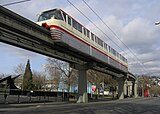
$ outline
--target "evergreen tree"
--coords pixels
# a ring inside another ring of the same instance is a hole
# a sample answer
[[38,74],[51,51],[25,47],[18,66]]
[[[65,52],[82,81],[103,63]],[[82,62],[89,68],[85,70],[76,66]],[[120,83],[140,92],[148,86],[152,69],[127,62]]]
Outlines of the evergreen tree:
[[23,78],[23,90],[32,90],[33,86],[32,80],[33,82],[32,77],[32,72],[30,66],[30,62],[28,58],[27,64],[25,70],[25,72]]

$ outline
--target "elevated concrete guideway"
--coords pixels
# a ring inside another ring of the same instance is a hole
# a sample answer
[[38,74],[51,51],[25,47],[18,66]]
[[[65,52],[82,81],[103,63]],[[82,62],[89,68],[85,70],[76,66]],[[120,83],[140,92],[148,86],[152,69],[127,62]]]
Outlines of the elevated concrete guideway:
[[[35,52],[51,57],[59,59],[70,63],[72,67],[73,67],[79,70],[79,97],[79,101],[82,102],[88,102],[86,92],[87,83],[86,82],[86,71],[89,69],[93,69],[102,72],[106,73],[117,78],[126,78],[127,76],[127,72],[124,72],[109,65],[95,61],[94,61],[90,58],[85,57],[81,55],[80,56],[78,52],[72,51],[72,50],[56,44],[51,38],[50,32],[46,29],[17,14],[1,6],[0,7],[0,42],[6,43],[12,45]],[[121,89],[119,90],[123,90],[121,86],[120,85]]]

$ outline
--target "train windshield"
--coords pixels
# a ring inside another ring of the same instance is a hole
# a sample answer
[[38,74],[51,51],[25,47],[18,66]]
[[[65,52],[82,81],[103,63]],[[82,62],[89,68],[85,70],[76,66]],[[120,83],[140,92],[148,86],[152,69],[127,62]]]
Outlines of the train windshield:
[[56,10],[55,8],[55,10],[44,12],[40,15],[38,21],[42,21],[47,20],[53,18],[59,20],[63,20],[60,10]]

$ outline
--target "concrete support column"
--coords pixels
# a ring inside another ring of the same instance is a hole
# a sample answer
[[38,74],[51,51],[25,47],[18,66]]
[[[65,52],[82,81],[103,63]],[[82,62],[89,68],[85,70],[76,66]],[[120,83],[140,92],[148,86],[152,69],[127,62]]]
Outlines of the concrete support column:
[[138,97],[137,90],[138,84],[137,80],[135,80],[134,85],[134,96],[135,98]]
[[127,96],[127,78],[124,82],[124,96]]
[[142,90],[141,88],[142,94],[141,92],[143,98],[144,96],[144,85],[142,84],[141,86]]
[[87,78],[86,71],[88,70],[86,66],[84,65],[78,65],[77,70],[78,68],[78,99],[77,103],[87,103],[88,101],[87,86]]
[[118,81],[118,98],[120,99],[124,99],[124,79],[122,78],[118,78],[117,83]]
[[128,95],[130,98],[130,85],[128,85]]

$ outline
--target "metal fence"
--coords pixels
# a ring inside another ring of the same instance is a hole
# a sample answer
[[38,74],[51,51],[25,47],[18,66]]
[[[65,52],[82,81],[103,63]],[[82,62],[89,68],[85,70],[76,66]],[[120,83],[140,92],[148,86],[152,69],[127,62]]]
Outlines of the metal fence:
[[[0,104],[7,103],[27,103],[42,102],[60,102],[67,101],[68,99],[68,93],[64,92],[57,92],[41,91],[30,91],[14,90],[9,90],[1,91],[2,89],[0,91]],[[73,92],[72,95],[74,96]],[[76,99],[75,96],[74,98]]]
[[60,96],[58,97],[46,96],[31,96],[17,95],[7,95],[6,99],[5,100],[4,94],[0,94],[0,104],[7,103],[11,104],[12,103],[28,103],[41,102],[45,102],[43,103],[48,102],[61,102],[65,100]]

